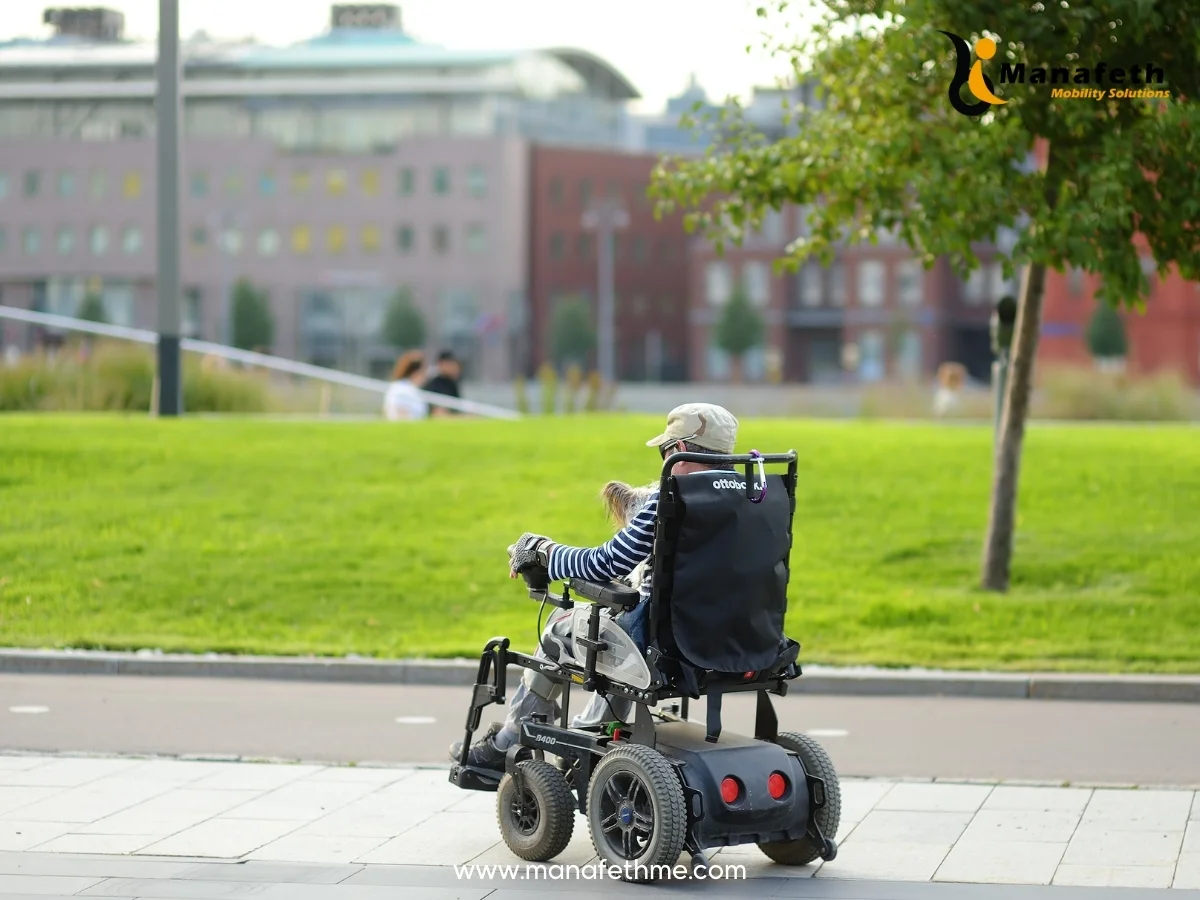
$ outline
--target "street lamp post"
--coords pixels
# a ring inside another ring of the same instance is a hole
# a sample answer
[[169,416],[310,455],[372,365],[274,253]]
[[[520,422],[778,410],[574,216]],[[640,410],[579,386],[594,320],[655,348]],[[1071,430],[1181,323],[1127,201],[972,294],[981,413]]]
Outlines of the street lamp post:
[[598,359],[601,378],[607,384],[615,384],[615,300],[614,296],[615,266],[614,244],[616,231],[628,227],[629,217],[616,198],[605,198],[595,203],[583,216],[582,224],[585,229],[596,232],[597,238],[598,281]]
[[180,347],[180,146],[180,120],[181,116],[178,0],[159,0],[159,22],[156,106],[157,128],[157,248],[158,400],[157,411],[160,416],[178,416],[182,411],[182,389]]

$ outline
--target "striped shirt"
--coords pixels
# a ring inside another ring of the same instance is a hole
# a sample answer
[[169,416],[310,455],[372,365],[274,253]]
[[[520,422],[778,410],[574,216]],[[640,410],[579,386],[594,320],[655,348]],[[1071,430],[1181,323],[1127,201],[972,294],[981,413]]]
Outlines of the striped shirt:
[[[658,493],[656,491],[625,528],[618,532],[605,544],[591,548],[582,548],[554,545],[548,563],[548,572],[551,580],[565,580],[576,577],[602,584],[628,574],[651,555],[658,504]],[[650,581],[648,572],[641,587],[642,597],[649,597]]]

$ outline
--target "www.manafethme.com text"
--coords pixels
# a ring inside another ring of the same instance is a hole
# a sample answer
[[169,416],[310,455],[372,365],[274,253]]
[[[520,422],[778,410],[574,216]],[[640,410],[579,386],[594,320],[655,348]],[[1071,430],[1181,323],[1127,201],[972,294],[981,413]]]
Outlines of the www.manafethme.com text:
[[648,879],[653,881],[689,878],[715,880],[730,880],[747,879],[745,865],[711,865],[694,871],[688,865],[634,865],[624,866],[600,863],[585,864],[519,865],[454,865],[455,875],[460,879],[500,879],[561,880],[572,879],[595,880],[607,878],[617,879],[628,877],[638,880]]

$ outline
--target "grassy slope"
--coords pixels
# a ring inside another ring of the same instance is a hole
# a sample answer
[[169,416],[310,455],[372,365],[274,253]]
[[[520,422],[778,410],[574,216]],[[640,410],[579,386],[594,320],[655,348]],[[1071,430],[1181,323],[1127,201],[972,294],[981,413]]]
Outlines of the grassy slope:
[[[160,422],[144,418],[0,416],[0,644],[263,652],[395,655],[473,655],[492,634],[507,633],[521,646],[532,642],[537,609],[506,576],[504,546],[526,529],[570,543],[597,544],[610,534],[595,494],[608,477],[640,482],[654,478],[655,456],[641,442],[657,430],[658,419],[614,416],[524,422],[436,421],[412,428],[384,424],[203,420]],[[978,427],[762,420],[743,422],[743,448],[798,449],[802,459],[789,623],[809,662],[1148,671],[1200,671],[1200,435],[1191,427],[1034,427],[1027,439],[1012,593],[1001,597],[975,591],[990,466],[990,433]]]

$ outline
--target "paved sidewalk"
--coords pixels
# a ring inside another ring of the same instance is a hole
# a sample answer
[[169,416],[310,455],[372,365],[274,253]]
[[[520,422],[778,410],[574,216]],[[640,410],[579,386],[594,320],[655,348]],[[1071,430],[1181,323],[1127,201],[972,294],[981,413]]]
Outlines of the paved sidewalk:
[[[261,893],[224,887],[191,889],[165,883],[182,876],[181,864],[160,858],[183,858],[199,882],[287,883],[289,871],[341,885],[408,885],[425,897],[484,897],[492,890],[455,877],[452,865],[520,863],[501,842],[495,820],[493,794],[460,791],[448,783],[446,768],[370,768],[151,759],[76,758],[0,755],[0,852],[0,894],[203,898]],[[818,867],[791,868],[772,865],[753,846],[717,852],[713,863],[745,865],[748,878],[765,879],[754,892],[785,896],[797,881],[812,887],[807,896],[908,897],[906,893],[844,893],[816,886],[828,882],[963,882],[1020,885],[1070,885],[1200,889],[1200,804],[1195,791],[1095,789],[848,779],[843,782],[843,823],[838,860]],[[584,865],[595,859],[584,821],[579,817],[571,844],[556,863]],[[383,892],[313,893],[297,889],[262,897],[374,898]],[[316,865],[318,870],[259,866],[266,862]],[[79,867],[96,854],[108,856],[107,869],[94,862]],[[209,858],[209,868],[196,869],[198,858]]]

